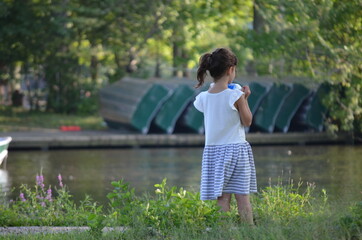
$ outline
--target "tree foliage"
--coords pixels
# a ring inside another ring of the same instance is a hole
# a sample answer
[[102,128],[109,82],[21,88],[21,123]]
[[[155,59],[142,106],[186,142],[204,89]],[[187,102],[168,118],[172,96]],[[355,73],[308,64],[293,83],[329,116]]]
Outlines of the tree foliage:
[[362,89],[362,57],[362,5],[360,0],[345,1],[329,0],[312,1],[264,0],[257,0],[254,7],[260,17],[258,29],[242,30],[238,33],[245,36],[245,40],[242,44],[252,49],[256,72],[260,74],[273,74],[279,76],[293,75],[307,77],[318,83],[325,81],[329,82],[331,86],[331,93],[323,100],[329,111],[329,127],[333,130],[349,130],[354,129],[361,132],[362,128],[362,107],[361,103],[362,97],[361,93]]
[[91,112],[96,110],[95,100],[100,86],[119,79],[126,74],[137,76],[189,76],[192,69],[196,67],[200,54],[219,46],[228,46],[237,53],[240,60],[239,70],[242,74],[287,76],[288,75],[308,77],[317,83],[328,81],[332,86],[330,95],[324,100],[329,110],[329,126],[335,130],[362,130],[361,89],[361,51],[362,5],[360,0],[343,1],[337,0],[290,1],[286,0],[189,0],[185,1],[173,0],[136,1],[114,0],[95,1],[75,0],[2,0],[0,6],[0,80],[11,85],[19,81],[42,80],[46,82],[45,92],[32,92],[30,87],[28,95],[36,101],[42,93],[46,97],[48,111],[71,113],[83,111]]

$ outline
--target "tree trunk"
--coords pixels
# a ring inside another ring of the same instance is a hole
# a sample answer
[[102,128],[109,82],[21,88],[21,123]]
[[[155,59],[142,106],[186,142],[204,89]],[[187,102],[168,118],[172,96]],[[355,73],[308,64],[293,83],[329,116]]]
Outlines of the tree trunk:
[[182,50],[182,55],[183,63],[182,65],[183,69],[182,74],[183,72],[182,76],[186,78],[190,78],[190,74],[188,70],[187,59],[188,59],[187,50],[183,49]]
[[265,31],[265,21],[260,11],[261,6],[262,8],[261,0],[254,0],[253,11],[253,30],[257,33],[261,33]]
[[137,54],[137,53],[133,46],[129,51],[128,56],[129,58],[128,63],[126,67],[126,72],[130,73],[134,73],[137,69],[137,66],[138,62],[136,58]]
[[92,83],[95,84],[96,84],[98,76],[98,64],[99,64],[97,56],[96,57],[95,52],[96,51],[92,50],[96,48],[96,43],[94,41],[90,41],[92,54],[91,55],[90,70]]
[[161,78],[161,71],[160,66],[161,68],[160,58],[159,45],[157,40],[156,47],[156,61],[155,72],[154,77],[159,78]]
[[120,56],[119,55],[115,50],[114,55],[115,58],[114,59],[117,66],[117,68],[121,69],[119,68],[123,67],[121,65]]
[[156,61],[155,74],[154,76],[157,78],[161,78],[161,68],[160,70],[161,66],[160,60],[159,58],[159,54],[157,53]]
[[[258,34],[265,32],[265,20],[262,15],[261,13],[262,3],[263,0],[254,0],[253,5],[253,31]],[[256,76],[258,75],[256,66],[257,62],[253,60],[249,60],[245,68],[247,75],[252,76]]]
[[92,55],[91,58],[91,63],[90,68],[92,83],[95,84],[96,84],[98,76],[98,60],[96,56],[94,55]]
[[172,76],[177,77],[178,75],[178,63],[179,49],[178,45],[174,40],[173,45],[173,69]]

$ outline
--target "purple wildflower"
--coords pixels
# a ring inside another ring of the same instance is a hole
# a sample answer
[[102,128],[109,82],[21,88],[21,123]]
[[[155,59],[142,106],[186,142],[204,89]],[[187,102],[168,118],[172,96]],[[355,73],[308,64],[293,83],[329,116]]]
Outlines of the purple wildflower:
[[47,196],[44,198],[50,201],[52,201],[52,191],[50,187],[49,188],[47,191]]
[[61,174],[58,175],[59,185],[62,189],[63,187],[64,186],[62,182],[62,178]]
[[45,202],[41,202],[41,206],[44,207],[46,206]]
[[41,174],[40,177],[38,174],[36,177],[36,184],[42,188],[43,190],[44,188],[45,185],[44,184],[44,178]]
[[25,200],[26,202],[26,200],[23,193],[20,193],[19,198],[20,196],[20,200],[24,202]]

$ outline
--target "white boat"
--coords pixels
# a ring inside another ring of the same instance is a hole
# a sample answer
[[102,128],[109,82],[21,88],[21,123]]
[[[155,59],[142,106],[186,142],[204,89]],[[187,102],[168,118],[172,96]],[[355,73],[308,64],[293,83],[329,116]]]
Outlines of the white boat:
[[5,162],[8,154],[8,148],[10,141],[11,143],[12,138],[10,137],[0,137],[0,165],[2,164],[5,159]]
[[7,193],[11,191],[11,186],[9,180],[9,176],[8,171],[4,169],[0,169],[0,201],[1,203],[1,198],[3,198]]

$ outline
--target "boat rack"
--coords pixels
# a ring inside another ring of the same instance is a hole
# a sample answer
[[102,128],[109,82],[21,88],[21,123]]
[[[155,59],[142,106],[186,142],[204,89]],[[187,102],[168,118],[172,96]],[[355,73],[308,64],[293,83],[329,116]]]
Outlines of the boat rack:
[[[192,103],[196,95],[201,91],[207,90],[209,83],[200,89],[194,89],[195,81],[188,79],[146,79],[124,78],[103,88],[100,92],[100,114],[110,129],[128,128],[143,134],[156,133],[166,134],[183,133],[197,133],[202,134],[204,130],[203,123],[203,114],[196,110]],[[253,125],[246,131],[268,133],[305,132],[310,131],[321,132],[325,129],[323,124],[326,111],[322,104],[322,99],[329,91],[327,83],[312,88],[299,83],[277,81],[274,79],[252,80],[240,78],[235,80],[236,84],[249,85],[252,92],[248,100],[253,117]]]

